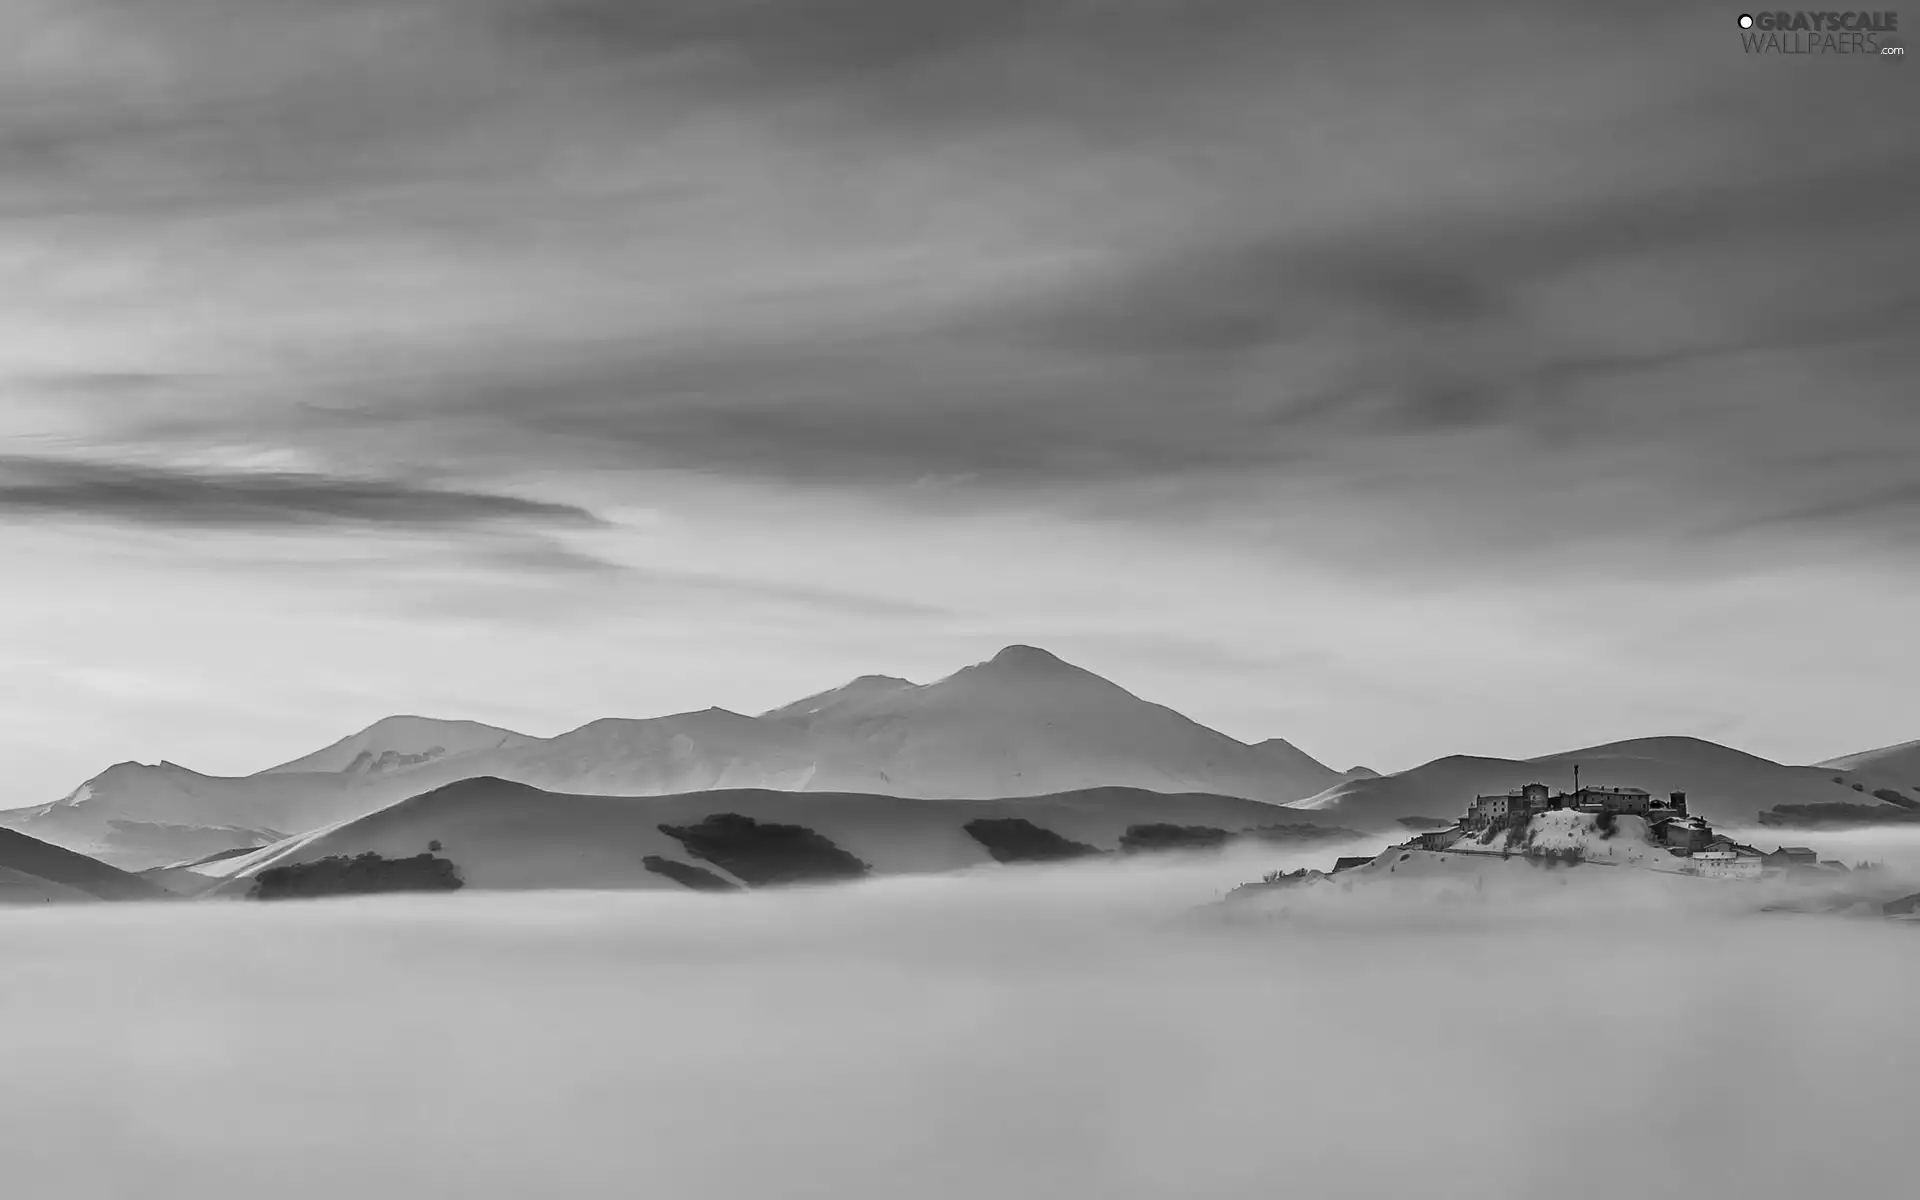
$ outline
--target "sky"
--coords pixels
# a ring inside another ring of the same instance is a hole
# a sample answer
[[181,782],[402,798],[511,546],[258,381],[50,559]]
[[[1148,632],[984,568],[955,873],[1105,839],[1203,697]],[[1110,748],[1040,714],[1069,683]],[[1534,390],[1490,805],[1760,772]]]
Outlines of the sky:
[[1920,591],[1920,267],[1918,69],[1897,58],[1745,56],[1731,8],[1673,4],[1343,5],[1335,13],[1254,0],[903,3],[898,0],[0,0],[0,803],[41,803],[127,758],[237,774],[297,756],[395,711],[480,719],[547,736],[600,716],[770,707],[870,671],[934,679],[1016,641],[1037,644],[1242,739],[1283,736],[1332,765],[1400,769],[1449,752],[1528,756],[1649,733],[1702,736],[1791,762],[1920,737],[1914,598]]

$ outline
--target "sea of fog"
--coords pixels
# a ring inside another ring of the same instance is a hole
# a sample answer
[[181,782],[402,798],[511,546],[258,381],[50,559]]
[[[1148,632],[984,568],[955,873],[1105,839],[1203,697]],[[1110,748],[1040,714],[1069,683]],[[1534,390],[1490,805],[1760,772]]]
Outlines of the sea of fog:
[[1736,904],[1618,903],[1568,887],[1536,906],[1381,902],[1246,923],[1174,919],[1260,870],[1326,860],[1310,855],[1006,870],[747,897],[646,893],[483,894],[272,904],[221,902],[0,910],[0,1194],[25,1198],[379,1197],[968,1198],[1907,1196],[1920,1187],[1911,1130],[1920,1048],[1911,1009],[1920,988],[1920,928],[1870,920],[1739,912]]

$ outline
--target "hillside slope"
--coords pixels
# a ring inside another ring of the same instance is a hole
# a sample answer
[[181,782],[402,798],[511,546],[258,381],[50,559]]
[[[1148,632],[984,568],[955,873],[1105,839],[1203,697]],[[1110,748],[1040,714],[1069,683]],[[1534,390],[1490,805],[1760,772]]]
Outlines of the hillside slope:
[[1855,753],[1824,761],[1816,766],[1845,773],[1851,782],[1861,782],[1868,793],[1883,788],[1890,788],[1920,803],[1920,739],[1895,745]]
[[9,829],[0,830],[0,900],[37,902],[46,899],[86,899],[114,901],[156,899],[167,895],[163,888],[99,861]]
[[984,864],[992,858],[963,827],[975,818],[1020,817],[1075,841],[1113,850],[1129,825],[1174,821],[1237,830],[1299,820],[1291,811],[1251,800],[1213,795],[1171,795],[1126,788],[1104,788],[1035,797],[987,800],[906,798],[871,794],[728,789],[659,796],[615,796],[551,793],[514,781],[482,778],[460,781],[360,818],[258,851],[191,867],[229,895],[245,891],[245,881],[266,867],[371,851],[390,858],[417,854],[437,841],[471,888],[652,888],[681,886],[643,864],[649,855],[691,864],[683,845],[660,830],[659,825],[691,826],[714,814],[735,813],[762,822],[798,824],[831,840],[883,874],[933,872]]

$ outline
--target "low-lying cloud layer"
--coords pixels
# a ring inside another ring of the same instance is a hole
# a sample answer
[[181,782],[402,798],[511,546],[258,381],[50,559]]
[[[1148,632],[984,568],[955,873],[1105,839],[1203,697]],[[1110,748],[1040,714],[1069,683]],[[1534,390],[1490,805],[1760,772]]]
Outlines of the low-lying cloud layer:
[[1290,863],[1255,861],[979,873],[774,896],[560,894],[266,905],[213,904],[0,913],[0,946],[15,983],[0,993],[0,1047],[9,1065],[0,1116],[21,1145],[8,1178],[31,1195],[195,1197],[213,1189],[320,1198],[351,1190],[495,1197],[635,1188],[683,1197],[1268,1196],[1535,1196],[1901,1194],[1906,1096],[1920,1058],[1896,998],[1919,987],[1908,928],[1830,918],[1735,916],[1718,900],[1691,911],[1660,898],[1614,913],[1562,899],[1538,915],[1492,907],[1357,907],[1350,915],[1227,927],[1172,919],[1257,869]]

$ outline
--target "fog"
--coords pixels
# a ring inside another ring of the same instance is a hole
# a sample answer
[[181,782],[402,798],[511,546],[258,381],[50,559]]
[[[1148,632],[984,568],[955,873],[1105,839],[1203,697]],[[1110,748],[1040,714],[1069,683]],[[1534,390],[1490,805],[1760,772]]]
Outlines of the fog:
[[1920,930],[1875,920],[1736,912],[1736,886],[1685,880],[1693,905],[1610,872],[1592,888],[1544,871],[1538,903],[1511,891],[1444,906],[1391,886],[1273,920],[1180,919],[1259,870],[1327,859],[1311,855],[978,872],[782,894],[541,893],[254,904],[216,902],[0,910],[0,1113],[7,1194],[25,1197],[379,1196],[948,1197],[1772,1196],[1908,1194],[1911,1085],[1920,1063],[1906,1008],[1920,989]]

